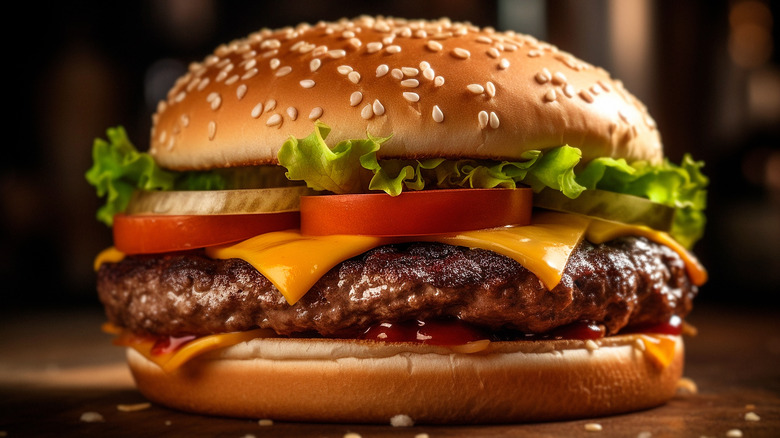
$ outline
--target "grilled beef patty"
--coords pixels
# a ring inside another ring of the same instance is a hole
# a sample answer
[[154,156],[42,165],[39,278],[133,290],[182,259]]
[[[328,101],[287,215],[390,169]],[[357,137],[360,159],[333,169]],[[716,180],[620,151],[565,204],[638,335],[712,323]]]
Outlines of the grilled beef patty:
[[110,322],[138,333],[158,335],[201,335],[268,327],[283,335],[319,335],[329,337],[356,337],[376,323],[453,318],[490,330],[540,334],[577,321],[591,321],[605,326],[607,335],[617,333],[622,327],[667,322],[672,315],[685,316],[690,310],[698,288],[690,283],[682,259],[668,248],[639,237],[626,237],[599,245],[583,242],[572,253],[560,283],[549,292],[536,276],[512,259],[487,250],[471,249],[436,243],[418,243],[382,246],[339,264],[328,272],[300,301],[291,306],[271,283],[247,262],[238,259],[214,260],[197,251],[160,255],[129,256],[120,262],[103,264],[98,273],[98,291]]

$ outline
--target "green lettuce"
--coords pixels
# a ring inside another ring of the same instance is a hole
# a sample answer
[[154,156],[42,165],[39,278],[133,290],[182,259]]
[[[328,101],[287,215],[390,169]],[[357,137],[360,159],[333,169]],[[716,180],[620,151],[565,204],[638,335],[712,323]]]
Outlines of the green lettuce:
[[113,224],[113,216],[117,213],[124,211],[135,189],[151,190],[165,190],[180,189],[201,190],[220,189],[225,186],[224,179],[220,174],[209,172],[175,172],[167,171],[159,167],[148,153],[139,152],[130,141],[123,127],[107,129],[107,140],[98,138],[94,141],[92,153],[93,165],[87,172],[85,176],[88,182],[95,187],[98,197],[106,196],[106,203],[98,209],[97,219],[110,226]]
[[412,160],[380,159],[377,154],[383,142],[389,138],[375,138],[368,134],[366,139],[342,141],[330,149],[325,141],[330,130],[326,125],[317,122],[314,133],[303,139],[289,138],[278,153],[279,163],[286,168],[288,179],[304,181],[312,189],[342,194],[381,191],[396,196],[406,190],[453,188],[513,188],[520,184],[531,187],[536,193],[542,190],[556,190],[573,199],[585,190],[598,189],[639,196],[677,209],[671,235],[683,245],[690,247],[701,237],[705,225],[706,189],[709,180],[700,172],[703,164],[686,155],[681,165],[675,165],[666,160],[658,165],[643,161],[628,163],[623,159],[597,158],[583,165],[581,161],[582,154],[580,149],[566,145],[544,150],[525,151],[517,161],[461,160],[434,159]]

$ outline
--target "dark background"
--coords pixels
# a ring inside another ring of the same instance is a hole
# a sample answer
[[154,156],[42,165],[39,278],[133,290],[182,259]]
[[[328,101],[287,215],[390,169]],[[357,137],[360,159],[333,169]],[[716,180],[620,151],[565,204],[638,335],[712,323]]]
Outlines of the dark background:
[[710,271],[711,279],[700,294],[699,301],[762,308],[773,306],[780,288],[780,69],[778,40],[779,3],[756,0],[732,1],[697,1],[461,0],[372,2],[356,1],[278,1],[152,0],[115,2],[65,2],[14,4],[20,9],[5,14],[4,104],[0,192],[0,309],[45,307],[97,306],[91,259],[111,242],[110,230],[93,218],[100,201],[82,176],[91,164],[91,142],[110,126],[124,125],[139,149],[147,149],[151,115],[158,101],[191,61],[201,60],[219,44],[260,29],[367,14],[420,18],[441,17],[530,34],[609,71],[647,104],[662,133],[667,155],[677,163],[685,151],[706,162],[705,171],[711,178],[706,236],[694,249]]

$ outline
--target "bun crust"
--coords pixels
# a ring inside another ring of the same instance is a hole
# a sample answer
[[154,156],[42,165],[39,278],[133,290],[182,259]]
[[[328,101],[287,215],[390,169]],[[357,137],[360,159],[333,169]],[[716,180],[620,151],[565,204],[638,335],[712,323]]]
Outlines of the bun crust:
[[605,338],[598,341],[599,349],[587,349],[585,341],[531,341],[490,343],[485,350],[473,353],[456,353],[444,347],[326,339],[258,339],[196,358],[175,372],[167,373],[132,349],[128,349],[128,359],[138,387],[149,400],[182,410],[206,414],[291,421],[369,423],[388,423],[396,414],[408,415],[415,423],[488,423],[557,420],[609,415],[657,406],[673,397],[683,366],[683,345],[681,337],[674,337],[674,355],[669,365],[663,367],[648,358],[635,334]]
[[202,62],[190,65],[189,72],[180,78],[154,116],[150,152],[163,167],[180,170],[276,163],[276,153],[289,135],[301,138],[311,134],[317,118],[332,128],[328,143],[367,136],[393,136],[380,150],[382,158],[422,158],[427,157],[517,159],[528,149],[545,149],[566,144],[582,148],[584,161],[603,156],[658,162],[662,157],[662,145],[656,126],[643,105],[605,72],[532,37],[443,20],[423,21],[363,17],[331,23],[306,24],[274,31],[266,29],[218,48]]

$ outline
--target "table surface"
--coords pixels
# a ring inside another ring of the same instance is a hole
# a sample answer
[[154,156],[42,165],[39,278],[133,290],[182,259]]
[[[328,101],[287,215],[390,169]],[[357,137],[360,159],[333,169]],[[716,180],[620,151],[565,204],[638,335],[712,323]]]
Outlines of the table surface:
[[[519,425],[437,426],[392,427],[388,425],[275,423],[261,426],[256,420],[219,418],[185,414],[154,405],[140,411],[122,412],[117,406],[145,402],[136,390],[124,362],[123,350],[110,344],[110,338],[98,329],[104,318],[99,308],[0,315],[0,436],[133,436],[288,437],[299,436],[342,437],[351,432],[366,438],[387,436],[410,437],[426,434],[430,437],[471,436],[504,437],[516,436],[565,437],[588,436],[655,437],[723,437],[736,435],[738,429],[744,437],[780,437],[780,325],[778,312],[728,309],[704,306],[697,308],[688,320],[699,329],[699,335],[686,339],[687,354],[685,376],[697,384],[697,392],[681,391],[666,405],[642,412],[585,420]],[[103,422],[83,422],[80,417],[86,412],[96,412],[102,415]],[[586,431],[588,423],[600,423],[601,432]],[[758,415],[758,421],[749,421],[746,416],[750,411]]]

